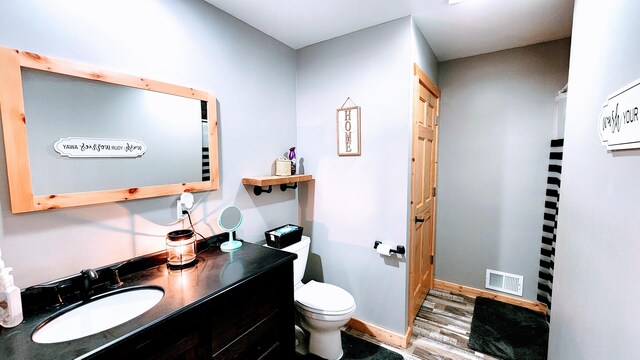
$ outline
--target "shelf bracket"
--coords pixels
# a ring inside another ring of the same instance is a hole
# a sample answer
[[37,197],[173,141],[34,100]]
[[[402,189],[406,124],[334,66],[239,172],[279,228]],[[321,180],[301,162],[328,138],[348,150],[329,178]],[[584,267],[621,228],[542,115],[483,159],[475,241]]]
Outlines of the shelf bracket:
[[297,189],[298,183],[296,182],[292,184],[294,185],[284,184],[280,184],[280,190],[284,192],[285,191],[288,189]]
[[264,192],[267,193],[271,193],[272,191],[272,186],[270,185],[266,188],[259,186],[254,186],[254,187],[253,191],[256,196],[258,196]]

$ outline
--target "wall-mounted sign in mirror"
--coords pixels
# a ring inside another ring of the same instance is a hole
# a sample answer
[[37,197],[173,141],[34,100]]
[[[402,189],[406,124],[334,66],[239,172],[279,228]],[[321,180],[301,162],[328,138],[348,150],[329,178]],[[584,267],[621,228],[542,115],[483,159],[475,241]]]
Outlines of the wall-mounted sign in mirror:
[[147,148],[143,141],[132,139],[109,139],[95,138],[73,137],[61,138],[54,144],[54,150],[62,156],[70,157],[89,158],[105,157],[120,158],[124,157],[129,158],[141,157],[146,152]]
[[0,48],[0,103],[12,209],[13,213],[110,202],[219,189],[218,168],[217,106],[215,97],[207,92],[109,71],[12,49]]

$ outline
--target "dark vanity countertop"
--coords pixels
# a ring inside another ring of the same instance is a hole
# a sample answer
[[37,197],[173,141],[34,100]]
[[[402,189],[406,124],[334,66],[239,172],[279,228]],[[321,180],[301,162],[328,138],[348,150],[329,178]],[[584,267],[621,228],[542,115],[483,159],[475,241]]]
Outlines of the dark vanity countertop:
[[99,349],[115,343],[171,317],[179,314],[221,293],[230,288],[281,264],[295,259],[296,255],[245,242],[242,247],[231,253],[222,252],[216,246],[197,255],[197,265],[181,270],[169,270],[165,264],[153,267],[121,278],[124,284],[122,289],[137,286],[158,286],[164,289],[164,296],[158,304],[143,314],[127,322],[94,335],[66,342],[51,344],[40,344],[32,341],[31,336],[36,327],[46,319],[67,306],[65,303],[60,309],[52,310],[42,309],[25,316],[23,323],[11,329],[0,328],[0,359],[65,359],[84,358]]

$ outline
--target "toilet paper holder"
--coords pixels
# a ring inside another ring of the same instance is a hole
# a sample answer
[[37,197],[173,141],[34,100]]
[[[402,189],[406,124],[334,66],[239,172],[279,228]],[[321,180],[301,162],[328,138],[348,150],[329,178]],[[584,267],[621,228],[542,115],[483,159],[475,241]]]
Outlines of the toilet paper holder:
[[[405,253],[405,247],[401,245],[397,245],[396,248],[397,249],[391,249],[390,252],[392,253],[396,253],[402,255],[406,254]],[[375,241],[374,244],[374,249],[378,249],[376,248],[383,242],[379,241]]]

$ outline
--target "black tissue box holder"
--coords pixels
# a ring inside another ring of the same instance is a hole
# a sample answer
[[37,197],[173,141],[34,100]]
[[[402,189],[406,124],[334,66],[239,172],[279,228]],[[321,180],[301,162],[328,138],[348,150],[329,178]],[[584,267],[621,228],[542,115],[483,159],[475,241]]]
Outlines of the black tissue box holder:
[[[287,224],[265,231],[265,237],[267,245],[274,248],[281,249],[296,243],[300,241],[302,236],[303,228],[297,225]],[[293,226],[297,227],[297,229],[285,234],[281,235],[271,234],[271,232],[279,229],[286,226]]]

